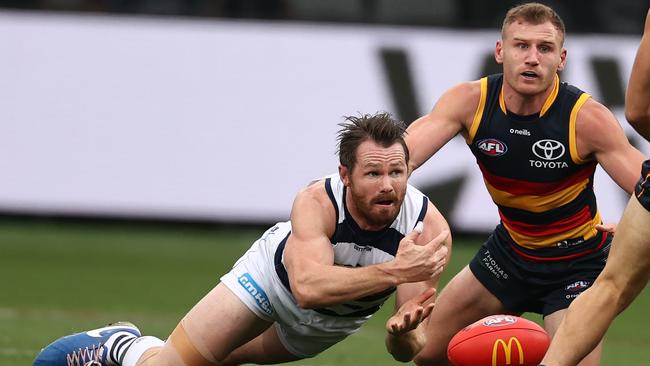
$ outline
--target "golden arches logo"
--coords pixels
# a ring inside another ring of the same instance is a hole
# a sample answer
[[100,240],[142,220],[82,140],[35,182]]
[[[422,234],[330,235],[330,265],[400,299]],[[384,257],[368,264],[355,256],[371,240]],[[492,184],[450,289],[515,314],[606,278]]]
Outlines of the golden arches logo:
[[522,346],[519,340],[515,337],[511,337],[507,343],[502,339],[496,340],[493,346],[492,357],[492,366],[498,366],[497,362],[498,358],[498,351],[501,347],[504,351],[505,357],[505,365],[511,365],[512,352],[512,348],[513,344],[517,346],[519,364],[522,365],[524,364],[524,354]]

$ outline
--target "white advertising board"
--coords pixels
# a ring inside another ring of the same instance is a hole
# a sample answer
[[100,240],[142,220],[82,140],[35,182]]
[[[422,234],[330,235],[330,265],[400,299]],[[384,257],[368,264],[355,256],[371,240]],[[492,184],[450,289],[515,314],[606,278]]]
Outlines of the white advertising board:
[[[99,16],[45,15],[3,11],[0,15],[1,53],[0,65],[0,169],[0,211],[6,212],[213,220],[229,222],[268,222],[287,219],[295,193],[311,180],[336,170],[335,134],[343,116],[383,111],[398,113],[381,50],[392,49],[404,55],[413,82],[417,112],[424,115],[446,89],[457,83],[480,77],[485,58],[489,56],[499,35],[498,31],[454,32],[436,29],[338,26]],[[412,176],[414,186],[429,186],[455,179],[462,181],[447,219],[459,230],[488,231],[498,222],[498,214],[485,189],[474,160],[461,138],[455,139]],[[568,36],[568,67],[562,78],[601,98],[603,91],[593,65],[593,59],[613,59],[623,81],[627,80],[639,37]],[[596,190],[605,221],[617,221],[627,200],[624,193],[602,172],[597,173]],[[612,106],[620,121],[624,121],[621,105]],[[635,133],[623,122],[630,137]]]

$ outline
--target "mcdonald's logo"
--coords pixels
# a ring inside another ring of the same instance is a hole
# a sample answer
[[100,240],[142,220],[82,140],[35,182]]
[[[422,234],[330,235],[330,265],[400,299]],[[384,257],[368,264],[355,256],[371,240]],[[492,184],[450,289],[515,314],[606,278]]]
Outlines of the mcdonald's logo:
[[504,351],[505,357],[505,365],[511,365],[512,352],[512,348],[513,344],[517,346],[519,364],[522,365],[524,364],[524,355],[522,346],[519,340],[515,337],[511,337],[507,343],[502,339],[500,338],[496,340],[493,346],[492,357],[492,366],[498,366],[500,365],[497,363],[498,359],[499,350],[501,347]]

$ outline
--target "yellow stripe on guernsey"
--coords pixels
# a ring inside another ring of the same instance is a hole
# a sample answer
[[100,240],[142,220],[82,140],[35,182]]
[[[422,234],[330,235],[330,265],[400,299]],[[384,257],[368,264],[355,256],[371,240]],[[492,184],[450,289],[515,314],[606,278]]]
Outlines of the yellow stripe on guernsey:
[[[540,117],[544,116],[545,114],[550,108],[556,99],[559,92],[559,76],[555,73],[553,88],[550,94],[543,105],[540,111]],[[507,114],[507,110],[504,97],[503,86],[501,89],[499,96],[499,104],[501,109],[504,114]]]
[[545,195],[517,195],[500,190],[491,185],[486,179],[485,182],[487,188],[494,202],[499,205],[529,211],[529,212],[540,213],[562,206],[574,200],[581,192],[585,190],[589,183],[589,178],[587,178],[567,188],[551,194]]
[[595,216],[591,221],[573,229],[565,231],[553,236],[535,237],[521,234],[515,231],[504,223],[505,227],[514,241],[521,246],[530,249],[537,249],[550,246],[568,238],[583,238],[584,240],[588,240],[594,237],[598,232],[595,226],[602,222],[601,217],[598,211]]
[[481,121],[484,110],[487,97],[487,77],[480,78],[480,98],[469,132],[468,136],[466,140],[467,144],[471,145],[478,129]]
[[578,164],[582,164],[586,162],[585,160],[581,159],[577,151],[576,132],[576,127],[577,115],[581,108],[584,104],[591,96],[587,93],[583,93],[576,102],[573,107],[570,115],[569,126],[569,144],[570,154],[572,159],[574,163]]

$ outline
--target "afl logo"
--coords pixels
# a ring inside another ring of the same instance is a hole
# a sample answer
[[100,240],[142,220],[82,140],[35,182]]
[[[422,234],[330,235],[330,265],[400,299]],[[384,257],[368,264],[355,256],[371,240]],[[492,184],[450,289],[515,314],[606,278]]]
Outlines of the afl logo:
[[496,316],[491,316],[487,318],[483,321],[483,325],[490,327],[493,327],[509,325],[513,324],[517,322],[517,318],[513,316],[505,315],[494,315]]
[[572,291],[573,292],[583,290],[590,286],[590,282],[586,281],[578,281],[566,286],[566,290],[568,291]]
[[546,139],[537,141],[533,144],[532,149],[533,153],[539,158],[545,160],[551,161],[556,160],[563,156],[565,152],[565,148],[563,144],[558,141],[549,139]]
[[489,156],[499,156],[504,155],[507,151],[507,146],[502,142],[496,139],[489,138],[491,139],[486,139],[478,141],[477,144],[478,149],[485,154]]

